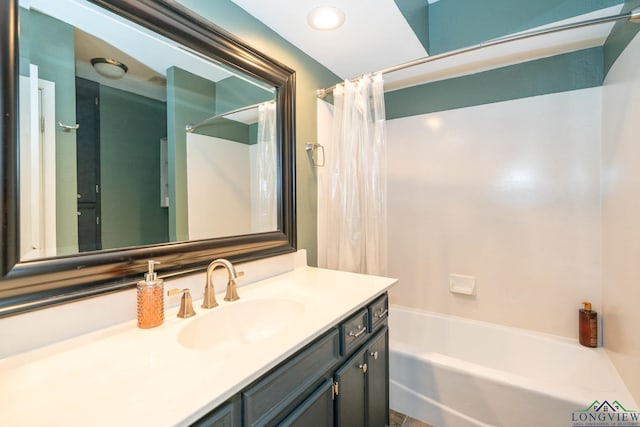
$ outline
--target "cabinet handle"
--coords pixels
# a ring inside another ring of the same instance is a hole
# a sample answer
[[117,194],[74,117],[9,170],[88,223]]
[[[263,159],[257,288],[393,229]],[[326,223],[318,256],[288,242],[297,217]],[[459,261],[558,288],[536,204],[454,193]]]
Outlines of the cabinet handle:
[[366,363],[359,365],[359,369],[360,369],[365,373],[367,372],[368,366]]
[[357,330],[356,330],[349,332],[349,336],[356,338],[360,336],[366,331],[366,327],[359,325]]
[[381,310],[377,315],[376,313],[375,317],[380,318],[384,317],[388,312],[388,309],[384,308],[381,308]]
[[375,359],[373,360],[377,360],[379,356],[378,355],[378,351],[374,351],[376,352],[371,352],[370,355],[371,356]]

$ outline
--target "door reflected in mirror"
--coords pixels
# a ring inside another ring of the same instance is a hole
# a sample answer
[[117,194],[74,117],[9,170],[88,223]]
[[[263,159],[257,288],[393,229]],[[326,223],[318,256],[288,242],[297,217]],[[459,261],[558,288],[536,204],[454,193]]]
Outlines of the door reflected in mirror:
[[20,76],[19,80],[20,130],[20,252],[22,261],[88,252],[274,231],[279,229],[279,153],[276,110],[276,89],[82,0],[31,0],[20,3]]

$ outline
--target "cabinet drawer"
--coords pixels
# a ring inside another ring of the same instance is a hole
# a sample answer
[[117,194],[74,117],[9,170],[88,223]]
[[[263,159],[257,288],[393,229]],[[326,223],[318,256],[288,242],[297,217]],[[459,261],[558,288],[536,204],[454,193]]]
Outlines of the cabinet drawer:
[[341,345],[341,354],[345,355],[353,350],[366,341],[368,333],[369,317],[368,309],[363,309],[358,312],[340,325]]
[[373,333],[379,326],[383,324],[385,319],[388,317],[388,297],[386,293],[369,305],[369,316],[371,324],[370,329]]
[[259,426],[272,425],[283,411],[293,404],[301,401],[311,392],[311,388],[317,385],[319,381],[340,359],[339,350],[339,334],[337,329],[333,329],[294,357],[270,373],[266,377],[247,389],[243,394],[243,413],[246,426]]

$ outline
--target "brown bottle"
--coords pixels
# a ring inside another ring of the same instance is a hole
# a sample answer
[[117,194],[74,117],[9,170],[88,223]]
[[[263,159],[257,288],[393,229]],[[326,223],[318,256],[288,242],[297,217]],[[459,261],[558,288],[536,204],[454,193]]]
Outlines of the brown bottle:
[[597,347],[598,341],[598,331],[597,312],[591,310],[592,307],[590,302],[583,302],[584,308],[579,310],[579,343],[588,347]]

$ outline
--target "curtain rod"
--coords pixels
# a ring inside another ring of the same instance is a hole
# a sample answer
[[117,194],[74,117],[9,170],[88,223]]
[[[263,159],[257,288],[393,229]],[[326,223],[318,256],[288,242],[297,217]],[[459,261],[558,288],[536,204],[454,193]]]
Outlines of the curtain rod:
[[[633,23],[640,24],[640,7],[627,13],[598,18],[552,27],[546,29],[536,30],[498,38],[467,47],[455,50],[421,58],[389,67],[366,75],[383,74],[387,74],[438,60],[455,56],[489,47],[539,36],[585,27],[608,23],[626,19]],[[316,96],[323,98],[333,91],[337,86],[337,84],[330,87],[316,90]],[[358,80],[355,78],[350,80],[353,81]]]
[[189,124],[185,126],[185,131],[188,133],[193,133],[196,129],[205,125],[209,122],[219,118],[249,110],[256,108],[264,104],[274,103],[276,101],[270,100],[272,101],[267,101],[254,104],[236,109],[223,113],[218,114],[205,119],[198,123],[194,125]]

